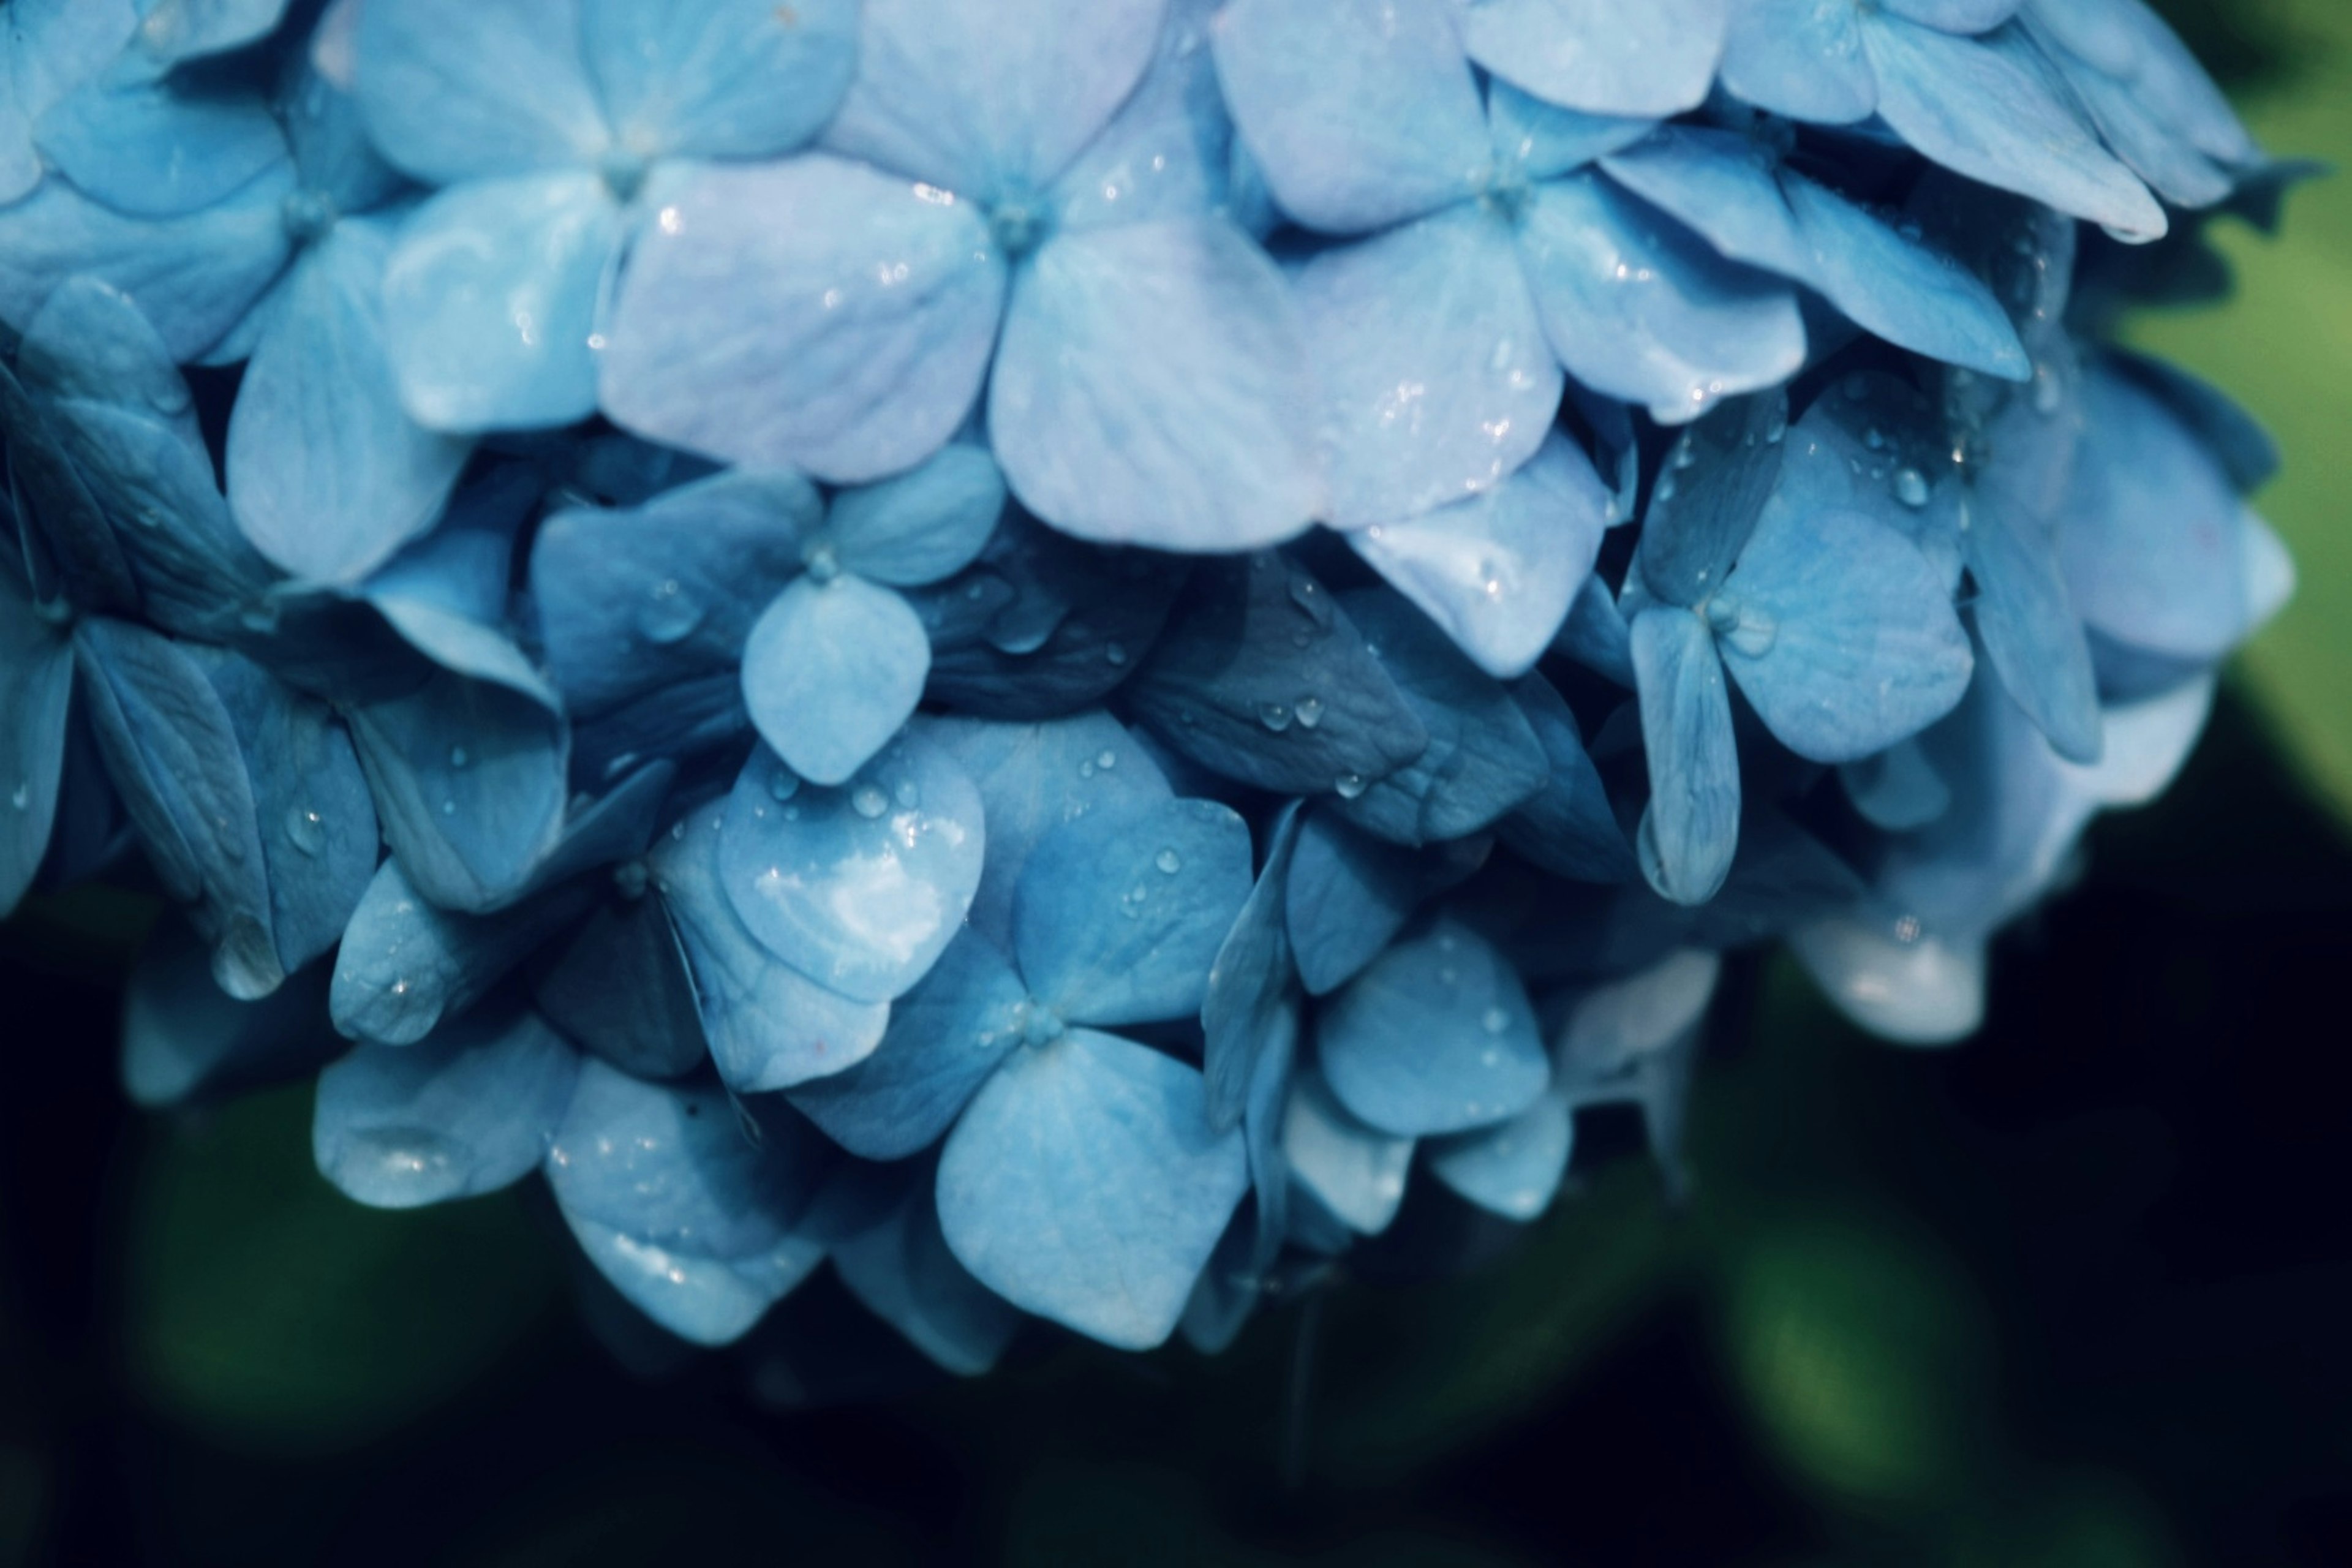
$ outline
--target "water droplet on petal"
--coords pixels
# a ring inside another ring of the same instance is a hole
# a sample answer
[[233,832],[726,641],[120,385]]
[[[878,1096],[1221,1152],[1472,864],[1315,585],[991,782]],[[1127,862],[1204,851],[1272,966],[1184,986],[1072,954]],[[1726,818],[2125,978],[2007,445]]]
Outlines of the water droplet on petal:
[[448,763],[450,767],[457,770],[464,770],[470,765],[471,758],[467,749],[461,745],[453,745],[448,752]]
[[1299,699],[1295,707],[1295,716],[1300,727],[1311,731],[1318,726],[1324,712],[1324,705],[1318,699],[1309,696]]
[[1267,730],[1277,733],[1286,731],[1293,721],[1288,706],[1278,702],[1266,702],[1259,705],[1257,711],[1260,721]]
[[1480,1022],[1485,1032],[1490,1035],[1500,1035],[1507,1028],[1510,1021],[1508,1014],[1503,1007],[1497,1005],[1488,1007],[1482,1016]]
[[18,811],[28,811],[30,801],[29,781],[22,781],[15,787],[9,798],[12,808]]
[[443,816],[449,817],[454,817],[457,810],[457,803],[452,799],[445,798],[440,808]]
[[1114,667],[1123,667],[1128,663],[1129,654],[1124,646],[1115,640],[1106,644],[1104,651],[1106,662]]
[[1362,775],[1351,772],[1340,773],[1335,780],[1333,786],[1335,792],[1343,799],[1352,800],[1360,797],[1368,787],[1368,783]]
[[1180,871],[1182,866],[1181,858],[1172,849],[1163,848],[1155,858],[1154,863],[1161,873],[1172,875]]
[[801,779],[789,769],[779,766],[771,770],[768,784],[769,792],[772,798],[780,802],[790,800],[796,795],[801,785]]
[[642,607],[637,617],[637,628],[648,642],[664,646],[678,642],[692,633],[703,622],[702,609],[687,596],[680,583],[674,579],[666,579],[653,588],[648,603]]
[[1929,490],[1925,476],[1914,468],[1906,467],[1897,470],[1894,477],[1894,493],[1904,505],[1916,509],[1925,507],[1929,499]]
[[850,805],[859,816],[871,820],[879,818],[888,808],[889,799],[880,788],[869,784],[859,786],[852,795]]
[[1108,748],[1099,752],[1095,761],[1097,767],[1106,770],[1116,768],[1118,759],[1115,752]]
[[296,849],[305,856],[317,856],[324,847],[325,837],[323,817],[317,810],[297,805],[289,808],[285,818],[284,828],[286,837]]

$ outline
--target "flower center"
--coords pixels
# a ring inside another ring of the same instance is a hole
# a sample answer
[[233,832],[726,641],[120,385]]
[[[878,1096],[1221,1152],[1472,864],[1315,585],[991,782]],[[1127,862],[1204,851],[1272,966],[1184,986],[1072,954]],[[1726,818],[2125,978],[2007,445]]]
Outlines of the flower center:
[[1066,1023],[1055,1010],[1031,998],[1021,1005],[1020,1020],[1024,1043],[1032,1047],[1043,1047],[1060,1037],[1066,1031]]
[[835,545],[829,539],[819,537],[809,543],[803,552],[803,566],[811,579],[822,585],[830,584],[840,575],[842,569]]
[[1051,216],[1031,201],[1015,198],[998,203],[990,215],[990,230],[992,242],[1009,261],[1018,261],[1034,253],[1048,237],[1051,227]]
[[1479,206],[1507,223],[1517,223],[1525,214],[1533,191],[1523,168],[1515,162],[1493,161],[1473,176],[1472,188]]
[[606,150],[600,160],[598,172],[606,187],[615,199],[624,204],[633,201],[642,187],[649,168],[649,160],[644,153],[626,146],[616,144]]

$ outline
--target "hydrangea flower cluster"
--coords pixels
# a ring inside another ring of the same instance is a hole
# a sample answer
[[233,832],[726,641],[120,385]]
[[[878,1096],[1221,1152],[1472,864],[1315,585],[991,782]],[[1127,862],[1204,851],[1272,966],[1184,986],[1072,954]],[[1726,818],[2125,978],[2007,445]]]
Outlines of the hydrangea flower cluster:
[[423,1205],[541,1176],[590,1261],[646,1317],[692,1342],[732,1342],[820,1266],[943,1367],[983,1371],[1028,1316],[1135,1350],[1182,1333],[1206,1349],[1390,1222],[1412,1182],[1521,1222],[1559,1195],[1580,1109],[1633,1104],[1668,1170],[1720,953],[1781,939],[1848,1014],[1893,1040],[1953,1040],[1979,1022],[1988,939],[2059,879],[2090,816],[2160,790],[2201,728],[2218,664],[2289,592],[2284,552],[2242,500],[2273,462],[2263,437],[2214,391],[2095,340],[2147,244],[2192,244],[2198,211],[2270,200],[2284,180],[2140,0],[14,0],[0,11],[0,402],[9,479],[0,613],[0,909],[36,887],[139,868],[180,905],[132,978],[124,1052],[131,1093],[167,1105],[315,1070],[319,1168],[361,1203]]

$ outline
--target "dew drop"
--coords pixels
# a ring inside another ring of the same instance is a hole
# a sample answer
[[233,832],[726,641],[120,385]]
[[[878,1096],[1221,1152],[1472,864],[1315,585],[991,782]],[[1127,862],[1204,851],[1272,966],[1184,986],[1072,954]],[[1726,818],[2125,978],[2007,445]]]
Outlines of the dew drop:
[[1118,760],[1117,754],[1113,750],[1104,749],[1095,759],[1096,765],[1102,770],[1110,770],[1116,767]]
[[681,584],[674,579],[666,579],[653,588],[648,603],[641,608],[637,620],[638,630],[648,642],[664,646],[677,643],[691,634],[703,620],[702,611],[684,592]]
[[769,792],[772,798],[780,802],[788,801],[796,795],[801,785],[800,778],[788,769],[778,767],[771,772],[768,783]]
[[1351,800],[1360,797],[1368,788],[1368,783],[1362,775],[1352,772],[1340,773],[1335,780],[1333,786],[1335,793],[1344,799]]
[[463,770],[468,767],[471,762],[470,754],[463,745],[453,745],[448,752],[448,763],[450,767],[457,770]]
[[445,799],[441,806],[442,815],[448,817],[454,817],[457,814],[457,803],[452,799]]
[[1292,721],[1291,711],[1286,705],[1277,702],[1265,702],[1258,706],[1257,716],[1265,729],[1277,733],[1287,730]]
[[893,793],[897,805],[902,809],[913,810],[920,805],[920,792],[919,786],[913,779],[905,779],[897,784]]
[[869,820],[880,818],[888,808],[889,799],[880,788],[869,784],[858,787],[852,795],[851,805],[858,816]]
[[1298,699],[1294,710],[1297,723],[1304,729],[1312,731],[1318,727],[1325,710],[1324,705],[1318,699],[1309,696]]
[[1916,509],[1925,507],[1929,499],[1929,489],[1925,477],[1916,468],[1906,467],[1896,470],[1894,479],[1894,490],[1896,497],[1904,505]]
[[1485,1032],[1490,1035],[1501,1035],[1508,1026],[1510,1017],[1505,1009],[1498,1005],[1488,1007],[1482,1016],[1480,1022]]
[[1181,858],[1172,849],[1163,848],[1155,858],[1154,863],[1161,873],[1172,875],[1180,871],[1182,866]]
[[1077,770],[1081,780],[1091,780],[1096,776],[1098,771],[1097,764],[1089,760],[1081,762]]
[[1123,645],[1116,641],[1106,643],[1104,653],[1106,662],[1114,667],[1123,667],[1128,663],[1129,654]]
[[305,856],[316,856],[323,849],[325,842],[323,817],[317,810],[297,805],[289,809],[285,818],[284,828],[286,837],[296,849]]
[[9,796],[12,808],[18,811],[26,811],[29,809],[30,798],[29,781],[23,781],[16,785]]

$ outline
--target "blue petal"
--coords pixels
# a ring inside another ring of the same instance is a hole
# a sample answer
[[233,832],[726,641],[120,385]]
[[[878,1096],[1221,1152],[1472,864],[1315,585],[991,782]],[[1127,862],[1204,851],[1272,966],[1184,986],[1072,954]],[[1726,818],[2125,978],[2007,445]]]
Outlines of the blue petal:
[[1529,1108],[1543,1092],[1550,1075],[1534,1013],[1517,973],[1486,940],[1450,919],[1392,946],[1322,1007],[1316,1038],[1324,1074],[1340,1105],[1370,1126],[1405,1138],[1444,1134],[1503,1121]]
[[1948,33],[1971,34],[1986,31],[2001,24],[2018,12],[2022,0],[1885,0],[1887,12]]
[[1606,582],[1597,574],[1588,577],[1556,641],[1554,650],[1625,688],[1633,686],[1627,622]]
[[1685,906],[1705,903],[1724,884],[1737,844],[1740,802],[1738,767],[1724,674],[1707,623],[1697,615],[1672,607],[1643,610],[1633,622],[1632,647],[1653,794],[1636,840],[1644,872],[1661,896]]
[[364,6],[358,25],[356,91],[376,143],[394,163],[421,180],[436,184],[593,163],[612,137],[582,57],[577,6],[536,0],[403,0],[400,4]]
[[1964,38],[1896,19],[1875,17],[1864,21],[1864,42],[1880,83],[1879,114],[1906,142],[1937,163],[1985,184],[2017,193],[2104,226],[2127,239],[2149,240],[2165,235],[2168,222],[2160,206],[2131,172],[2104,150],[2082,120],[2051,68],[2015,26],[1980,39]]
[[1297,837],[1300,805],[1295,802],[1278,816],[1269,834],[1267,855],[1248,898],[1223,941],[1211,968],[1202,1008],[1204,1077],[1211,1123],[1221,1130],[1241,1122],[1263,1056],[1295,1029],[1295,970],[1286,929],[1288,872]]
[[1195,1069],[1119,1037],[1077,1029],[1042,1047],[1019,1051],[982,1089],[946,1144],[938,1178],[939,1217],[950,1247],[975,1278],[1013,1304],[1120,1349],[1148,1349],[1166,1340],[1249,1181],[1242,1134],[1213,1132],[1205,1116],[1202,1081]]
[[2054,522],[2029,514],[2014,497],[1981,484],[1962,499],[1961,544],[1964,561],[1978,591],[1972,610],[1975,626],[2001,682],[2063,756],[2077,762],[2095,761],[2100,746],[2095,680],[2081,621],[2072,605],[2062,568]]
[[1877,82],[1863,44],[1860,6],[1842,3],[1823,5],[1817,0],[1748,0],[1731,7],[1720,74],[1721,83],[1730,93],[1750,104],[1801,121],[1844,124],[1867,120],[1877,107]]
[[793,1104],[843,1147],[866,1159],[898,1160],[926,1148],[943,1135],[983,1082],[1024,1037],[1027,993],[1009,963],[986,937],[967,930],[950,943],[929,975],[890,1005],[888,1030],[875,1051],[845,1070],[802,1083],[790,1092]]
[[591,905],[593,891],[579,885],[559,888],[487,915],[468,915],[437,908],[419,894],[396,860],[388,860],[377,870],[349,922],[335,961],[330,1008],[336,1028],[352,1038],[388,1047],[412,1046],[482,998],[495,984]]
[[400,192],[406,180],[374,150],[357,100],[319,71],[315,49],[304,50],[299,66],[285,80],[277,107],[303,188],[324,196],[337,213],[348,216],[366,213],[385,204]]
[[1066,1021],[1105,1026],[1167,1020],[1198,1013],[1205,997],[1211,966],[1252,889],[1252,850],[1248,827],[1232,809],[1212,801],[1186,799],[1095,812],[1051,829],[1038,840],[1022,874],[1013,904],[1015,953],[1030,994]]
[[0,917],[12,910],[31,885],[49,844],[64,764],[74,665],[72,647],[64,627],[43,616],[16,575],[13,563],[0,563],[0,793],[5,795],[6,811],[0,813]]
[[959,1376],[977,1376],[990,1370],[1010,1343],[1021,1322],[1019,1312],[971,1277],[948,1247],[939,1223],[929,1168],[919,1168],[894,1177],[903,1190],[878,1221],[832,1245],[832,1261],[849,1292],[940,1366]]
[[739,1338],[818,1266],[824,1249],[804,1225],[827,1161],[827,1146],[804,1122],[771,1100],[743,1114],[715,1089],[650,1086],[592,1059],[583,1065],[570,1107],[547,1154],[545,1171],[556,1200],[589,1258],[631,1304],[673,1333],[698,1344],[719,1345]]
[[176,362],[193,361],[230,331],[278,276],[291,250],[281,207],[293,190],[291,172],[282,166],[265,174],[226,200],[181,217],[151,220],[126,216],[86,196],[63,181],[48,181],[26,199],[0,209],[0,320],[22,331],[60,283],[79,273],[100,279],[131,296],[152,323]]
[[663,900],[646,898],[643,880],[625,885],[622,897],[598,906],[533,988],[533,999],[542,1016],[577,1044],[635,1077],[676,1078],[694,1070],[709,1056],[688,960]]
[[1319,437],[1331,487],[1329,521],[1350,528],[1406,518],[1492,486],[1536,453],[1554,420],[1561,392],[1561,374],[1510,247],[1507,230],[1475,206],[1464,205],[1362,243],[1324,251],[1299,270],[1294,286],[1320,395]]
[[557,173],[467,184],[436,195],[407,219],[384,270],[383,303],[386,339],[404,405],[412,417],[431,429],[466,433],[499,427],[537,428],[570,424],[596,407],[596,319],[600,298],[623,241],[622,210],[593,174]]
[[1459,11],[1468,52],[1477,64],[1538,97],[1586,113],[1663,117],[1697,107],[1706,99],[1723,45],[1727,7],[1723,0],[1660,0],[1631,8],[1605,0],[1486,0]]
[[1842,767],[1839,779],[1855,810],[1874,826],[1890,833],[1916,831],[1938,819],[1952,806],[1952,792],[1916,738],[1895,743],[1876,755]]
[[919,736],[904,733],[854,779],[839,790],[801,785],[770,753],[756,754],[736,782],[720,841],[719,873],[729,897],[750,931],[776,955],[820,984],[860,1001],[885,1002],[907,991],[929,970],[961,926],[978,885],[983,857],[983,825],[980,795],[954,762]]
[[1940,575],[1909,540],[1857,511],[1769,508],[1710,612],[1737,623],[1718,635],[1717,649],[1726,668],[1772,733],[1801,756],[1830,764],[1857,761],[1926,728],[1958,705],[1974,671],[1973,655]]
[[87,195],[134,217],[173,217],[218,203],[288,158],[286,143],[269,110],[257,96],[184,90],[156,79],[123,79],[111,72],[66,97],[39,118],[35,139],[54,170]]
[[1528,180],[1549,179],[1581,167],[1644,138],[1657,122],[1652,118],[1587,115],[1535,99],[1498,79],[1489,84],[1487,107],[1489,140],[1496,156],[1508,162]]
[[239,529],[263,555],[294,576],[346,583],[365,574],[435,522],[468,455],[470,444],[418,427],[401,408],[385,348],[379,295],[389,239],[382,226],[362,221],[345,223],[298,261],[273,326],[263,336],[240,384],[227,437],[228,500]]
[[1790,950],[1821,990],[1859,1026],[1886,1040],[1904,1045],[1947,1045],[1977,1033],[1984,1019],[1986,952],[1983,939],[1914,933],[1907,942],[1893,932],[1894,922],[1873,922],[1852,917],[1836,917],[1801,929],[1789,935]]
[[1488,491],[1410,520],[1379,524],[1347,534],[1348,542],[1386,581],[1427,613],[1481,669],[1499,679],[1513,679],[1530,668],[1553,640],[1596,560],[1609,514],[1609,496],[1581,449],[1555,434],[1528,463]]
[[1341,597],[1429,735],[1429,744],[1413,761],[1353,795],[1340,790],[1335,809],[1358,826],[1396,843],[1412,845],[1458,838],[1482,829],[1543,787],[1548,773],[1543,749],[1507,690],[1470,665],[1438,631],[1399,599],[1380,590],[1356,590]]
[[1334,234],[1368,234],[1468,197],[1488,152],[1476,81],[1462,51],[1446,0],[1297,5],[1278,0],[1236,0],[1219,14],[1214,29],[1215,61],[1228,106],[1275,198],[1290,216],[1308,227]]
[[1703,1020],[1720,976],[1721,962],[1716,953],[1696,949],[1679,949],[1634,974],[1602,984],[1577,998],[1561,1028],[1561,1055],[1574,1082],[1566,1088],[1571,1102],[1597,1093],[1599,1085],[1663,1050]]
[[984,550],[1005,504],[1005,480],[986,449],[974,444],[953,443],[912,471],[872,486],[846,491],[835,498],[824,529],[844,570],[890,586],[909,587],[936,583],[964,569]]
[[740,1092],[759,1092],[798,1085],[850,1068],[876,1049],[892,1016],[888,1005],[852,999],[829,989],[777,958],[753,939],[720,884],[725,805],[717,802],[676,826],[656,843],[652,861],[655,879],[688,965],[704,1035],[721,1077]]
[[277,28],[289,8],[289,0],[139,0],[143,20],[136,43],[142,52],[160,61],[176,63],[237,49],[263,39]]
[[927,724],[924,734],[958,762],[978,790],[983,804],[987,836],[986,864],[968,917],[971,925],[1005,950],[1012,948],[1013,901],[1019,877],[1038,840],[1055,826],[1105,807],[1120,808],[1169,799],[1171,792],[1156,763],[1117,721],[1099,710],[1035,724],[1019,724],[959,718],[942,719]]
[[1723,258],[1677,224],[1628,196],[1593,173],[1582,172],[1539,184],[1518,232],[1520,258],[1546,336],[1569,372],[1595,391],[1648,406],[1663,423],[1681,423],[1698,416],[1720,397],[1779,384],[1796,372],[1805,357],[1804,333],[1794,297],[1785,286]]
[[2248,495],[2262,489],[2278,473],[2282,460],[2278,443],[2258,420],[2231,397],[2208,382],[2168,363],[2125,350],[2110,350],[2105,363],[2157,397],[2172,416],[2185,423],[2224,468],[2239,492]]
[[705,0],[701,4],[647,5],[637,0],[583,0],[580,9],[584,57],[616,142],[634,150],[698,158],[760,158],[779,155],[810,140],[828,121],[847,89],[856,59],[856,0],[803,0],[782,8],[765,0]]
[[1691,425],[1677,440],[1654,489],[1636,560],[1643,584],[1658,600],[1671,605],[1699,606],[1722,585],[1753,531],[1781,471],[1788,412],[1786,395],[1778,390],[1724,406]]
[[1168,9],[1153,61],[1111,121],[1057,177],[1049,195],[1056,225],[1066,230],[1203,215],[1223,207],[1255,238],[1268,231],[1256,226],[1265,202],[1262,187],[1235,200],[1235,146],[1207,38],[1213,19],[1212,0],[1173,0]]
[[754,168],[705,168],[682,180],[635,247],[619,288],[603,371],[603,406],[616,422],[647,437],[727,461],[802,468],[833,482],[861,482],[900,471],[939,449],[961,424],[977,395],[995,342],[1007,271],[971,202],[836,158],[813,156]]
[[710,670],[734,668],[754,620],[801,569],[803,547],[823,521],[822,503],[813,485],[794,473],[730,470],[666,491],[636,508],[607,511],[571,508],[551,515],[533,539],[530,573],[548,665],[567,702],[577,712],[600,712],[624,699]]
[[825,139],[827,145],[874,164],[984,202],[1042,192],[1107,124],[1143,76],[1160,37],[1167,0],[863,0],[858,74]]
[[1307,816],[1288,869],[1286,909],[1288,941],[1306,990],[1323,996],[1350,980],[1387,947],[1427,891],[1417,856],[1359,830],[1330,810],[1318,808]]
[[1776,174],[1774,154],[1759,140],[1735,131],[1699,126],[1669,125],[1602,162],[1611,178],[1689,226],[1729,258],[1802,280],[1809,280],[1810,260],[1794,216],[1782,197]]
[[1362,1122],[1339,1103],[1318,1073],[1309,1068],[1295,1074],[1282,1122],[1281,1148],[1293,1184],[1292,1192],[1318,1202],[1349,1229],[1368,1237],[1386,1230],[1402,1204],[1415,1144],[1414,1138],[1391,1136]]
[[1171,747],[1213,772],[1276,794],[1307,794],[1352,787],[1391,773],[1423,751],[1429,739],[1416,714],[1329,591],[1276,554],[1208,564],[1195,574],[1189,599],[1128,689],[1134,714]]
[[794,771],[819,785],[840,785],[873,758],[915,711],[929,668],[929,645],[920,619],[896,592],[845,574],[824,584],[805,575],[790,584],[753,626],[743,653],[742,678],[746,707],[761,735]]
[[1521,805],[1499,825],[1499,836],[1518,856],[1551,874],[1580,881],[1612,883],[1627,881],[1638,875],[1638,865],[1571,712],[1558,693],[1539,674],[1530,674],[1513,685],[1512,693],[1547,755],[1550,774],[1543,790]]
[[310,1076],[348,1047],[325,1022],[325,970],[309,968],[258,1002],[242,1002],[229,996],[214,982],[205,948],[181,921],[167,919],[152,933],[125,984],[121,1034],[121,1077],[126,1094],[142,1108],[157,1109],[203,1102],[275,1082]]
[[1428,1146],[1427,1159],[1432,1173],[1464,1199],[1507,1218],[1523,1222],[1536,1219],[1549,1206],[1566,1173],[1573,1144],[1573,1120],[1568,1105],[1559,1094],[1547,1094],[1522,1114],[1495,1127],[1458,1134]]
[[321,1173],[352,1198],[379,1208],[410,1208],[495,1191],[519,1181],[539,1166],[570,1103],[580,1058],[552,1029],[528,1013],[515,1017],[469,1019],[412,1048],[362,1046],[320,1073],[312,1127],[313,1156]]
[[1125,225],[1063,235],[1048,242],[1015,279],[989,395],[989,432],[1008,482],[1032,513],[1061,531],[1089,541],[1192,551],[1239,551],[1299,533],[1324,508],[1306,411],[1309,395],[1298,321],[1279,272],[1242,231],[1219,217]]

